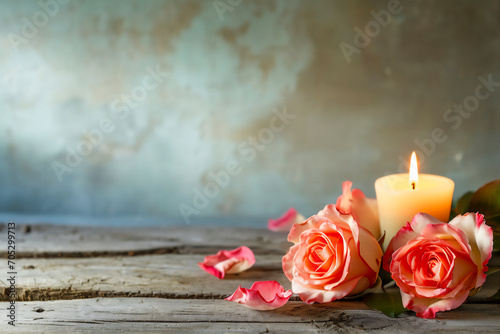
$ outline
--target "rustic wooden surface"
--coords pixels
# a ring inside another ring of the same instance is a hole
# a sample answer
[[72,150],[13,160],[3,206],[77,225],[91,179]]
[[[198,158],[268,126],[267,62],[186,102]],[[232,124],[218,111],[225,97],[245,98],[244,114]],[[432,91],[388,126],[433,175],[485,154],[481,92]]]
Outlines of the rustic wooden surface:
[[113,296],[114,297],[125,297],[129,296],[140,297],[185,298],[222,298],[231,294],[240,285],[250,287],[252,283],[258,280],[276,280],[285,286],[291,286],[281,270],[281,257],[277,255],[256,255],[256,264],[248,270],[236,275],[228,275],[223,281],[201,270],[197,264],[203,260],[203,255],[171,254],[161,255],[125,256],[81,258],[33,258],[21,259],[16,261],[22,270],[20,277],[22,283],[19,289],[19,300],[48,300]]
[[437,319],[431,320],[421,319],[412,315],[404,314],[399,318],[388,318],[377,311],[369,309],[361,302],[338,302],[327,304],[306,305],[298,301],[288,302],[284,307],[271,311],[256,311],[221,300],[196,300],[186,299],[174,300],[154,298],[94,298],[78,300],[35,302],[19,302],[20,320],[17,328],[25,332],[38,332],[42,329],[48,332],[114,332],[119,331],[140,333],[149,331],[160,332],[169,329],[174,332],[194,332],[225,333],[237,332],[260,333],[264,332],[291,333],[325,333],[338,332],[342,333],[377,332],[425,333],[456,332],[498,332],[499,328],[498,321],[500,313],[499,305],[467,304],[456,310],[445,313]]
[[[281,271],[281,257],[289,246],[285,234],[258,229],[181,227],[121,228],[75,227],[51,225],[17,225],[17,255],[18,281],[17,326],[12,328],[0,311],[0,331],[30,333],[51,332],[143,332],[228,333],[236,332],[259,333],[324,333],[328,332],[351,333],[365,332],[378,333],[405,333],[409,331],[419,333],[461,332],[466,333],[500,332],[500,304],[481,302],[500,285],[500,275],[496,274],[488,277],[491,289],[476,297],[476,303],[468,303],[455,310],[439,313],[435,320],[419,319],[411,311],[390,319],[378,311],[369,309],[362,301],[343,301],[320,305],[306,305],[295,297],[282,308],[267,312],[251,310],[240,305],[222,300],[240,285],[248,287],[256,280],[276,280],[289,289],[290,284]],[[256,255],[256,264],[248,271],[220,280],[202,271],[197,264],[207,255],[222,249],[232,249],[242,245],[250,247]],[[0,310],[5,310],[8,305],[8,287],[4,279],[0,279]],[[0,225],[0,233],[6,236],[5,225]],[[0,267],[6,272],[6,259]],[[5,259],[6,253],[3,249],[0,253]],[[6,245],[3,236],[0,243]]]
[[[126,255],[161,254],[171,253],[178,254],[197,254],[204,253],[208,254],[219,249],[221,245],[229,249],[245,245],[251,248],[255,254],[274,254],[281,255],[287,250],[290,244],[286,241],[286,233],[276,233],[263,229],[216,227],[192,227],[188,226],[160,227],[127,227],[123,228],[67,226],[55,225],[18,225],[16,230],[20,231],[17,242],[20,246],[17,257],[80,257]],[[0,231],[5,237],[6,223],[0,223]],[[6,249],[1,249],[0,253],[5,257]]]

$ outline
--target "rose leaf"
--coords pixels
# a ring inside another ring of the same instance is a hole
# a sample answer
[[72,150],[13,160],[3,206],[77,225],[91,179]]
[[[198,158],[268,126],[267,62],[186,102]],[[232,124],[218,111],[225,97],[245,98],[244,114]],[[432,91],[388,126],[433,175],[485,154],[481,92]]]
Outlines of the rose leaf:
[[485,301],[488,302],[498,303],[500,300],[500,290],[498,290],[494,295],[486,299]]
[[456,204],[455,211],[455,215],[459,215],[467,213],[469,211],[469,207],[470,201],[474,193],[475,192],[469,191],[463,195],[459,198]]
[[[478,212],[484,215],[487,224],[492,227],[495,239],[498,240],[498,236],[500,235],[500,178],[484,185],[477,190],[470,199],[469,212]],[[494,251],[498,251],[498,242],[494,242]]]
[[500,271],[500,268],[498,267],[490,267],[488,271],[484,274],[489,275],[491,275],[492,274]]
[[374,293],[368,294],[363,297],[363,300],[368,307],[378,310],[382,312],[389,317],[395,317],[408,310],[403,307],[400,293],[399,289],[383,293]]
[[469,211],[474,212],[478,212],[484,215],[486,220],[490,219],[500,217],[500,178],[484,185],[476,191],[473,195],[470,200]]
[[[497,253],[500,252],[500,233],[494,233],[493,244],[493,252]],[[489,222],[486,223],[490,224]],[[499,225],[500,227],[500,222]]]

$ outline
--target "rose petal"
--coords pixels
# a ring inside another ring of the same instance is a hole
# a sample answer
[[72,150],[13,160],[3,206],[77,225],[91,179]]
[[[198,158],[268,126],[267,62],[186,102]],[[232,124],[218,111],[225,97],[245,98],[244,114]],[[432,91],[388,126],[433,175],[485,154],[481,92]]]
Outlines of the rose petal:
[[[338,258],[335,262],[335,266],[331,267],[328,271],[318,275],[311,274],[306,271],[304,267],[305,263],[304,259],[307,251],[306,247],[300,247],[293,260],[294,266],[295,267],[294,278],[305,285],[323,285],[330,281],[332,276],[337,277],[337,281],[330,283],[331,287],[329,290],[343,282],[347,275],[351,257],[348,245],[349,240],[344,237],[342,229],[339,228],[330,222],[322,224],[319,229],[310,229],[301,234],[301,241],[300,245],[306,245],[311,243],[311,241],[319,237],[327,243],[329,248],[333,249],[335,248]],[[330,236],[336,235],[339,246],[335,247],[329,238],[326,234]]]
[[247,246],[242,246],[233,250],[222,250],[217,253],[218,254],[206,256],[203,262],[198,264],[200,268],[212,275],[222,279],[224,278],[226,273],[238,273],[248,269],[255,263],[255,258],[253,253]]
[[252,285],[250,289],[242,288],[239,286],[237,290],[230,296],[224,299],[227,300],[239,303],[249,308],[259,310],[270,310],[278,308],[284,305],[290,298],[292,294],[292,290],[285,290],[277,281],[257,281]]
[[299,249],[300,245],[298,244],[293,245],[295,246],[290,247],[290,248],[286,255],[283,257],[282,262],[282,267],[285,274],[290,281],[292,281],[294,276],[293,275],[293,259],[295,255]]
[[305,217],[298,213],[295,208],[291,207],[287,212],[285,212],[282,216],[275,220],[270,219],[268,222],[268,229],[272,231],[285,231],[289,232],[294,223],[300,223],[305,221]]
[[398,249],[404,245],[410,240],[417,237],[425,227],[429,224],[439,224],[443,223],[436,218],[428,214],[424,213],[417,213],[412,220],[410,224],[408,221],[407,225],[402,227],[391,240],[384,254],[383,259],[383,267],[386,271],[390,272],[390,265],[394,251]]
[[420,232],[421,235],[426,238],[429,239],[439,238],[440,239],[444,238],[447,242],[453,243],[458,251],[463,251],[469,253],[470,249],[467,238],[463,231],[453,226],[446,223],[441,223],[437,224],[429,224],[423,228]]
[[[383,256],[383,252],[378,242],[370,232],[362,227],[359,227],[359,241],[357,247],[360,258],[363,262],[373,270],[373,276],[369,278],[372,285],[376,281],[381,264],[381,260]],[[363,245],[363,247],[360,246]]]
[[294,293],[299,294],[301,300],[308,304],[317,303],[327,303],[344,298],[352,292],[355,288],[362,277],[357,278],[349,281],[344,282],[333,289],[332,290],[318,289],[311,288],[310,286],[306,286],[302,284],[297,280],[292,281],[292,289]]
[[361,190],[355,189],[351,191],[352,185],[352,181],[345,181],[343,184],[343,194],[339,196],[335,205],[338,211],[344,214],[348,214],[352,215],[359,225],[365,228],[372,233],[376,240],[381,237],[380,229],[378,208],[376,199],[367,198]]
[[352,218],[351,214],[346,214],[341,212],[337,209],[335,205],[331,204],[325,206],[322,210],[318,212],[318,216],[323,216],[328,218],[335,223],[341,223],[343,222],[347,224],[347,221],[351,219]]
[[287,240],[296,244],[300,241],[300,237],[301,233],[307,230],[314,228],[319,228],[320,225],[325,222],[330,222],[330,220],[326,217],[315,215],[302,222],[294,224],[289,232]]
[[352,207],[351,203],[352,199],[352,194],[351,190],[352,186],[352,182],[350,181],[346,181],[342,183],[343,194],[337,198],[336,207],[338,211],[343,213],[344,214],[351,214]]
[[436,313],[440,311],[445,311],[457,308],[464,303],[468,296],[468,291],[462,292],[454,298],[446,299],[433,299],[413,297],[401,291],[402,301],[403,306],[416,312],[416,316],[423,318],[431,319],[435,318]]
[[476,281],[476,287],[482,286],[486,278],[485,272],[488,270],[487,264],[492,255],[493,243],[493,230],[485,223],[483,215],[476,213],[467,213],[464,215],[460,215],[454,218],[449,224],[459,229],[464,232],[469,242],[471,249],[471,258],[478,267],[478,275]]
[[292,227],[288,236],[288,241],[295,243],[299,242],[301,233],[307,230],[315,228],[319,228],[319,226],[325,222],[334,222],[338,226],[344,229],[348,230],[350,225],[349,225],[352,220],[352,215],[345,215],[339,212],[333,204],[325,206],[323,210],[319,211],[318,214],[311,217],[306,220],[299,223],[295,223]]

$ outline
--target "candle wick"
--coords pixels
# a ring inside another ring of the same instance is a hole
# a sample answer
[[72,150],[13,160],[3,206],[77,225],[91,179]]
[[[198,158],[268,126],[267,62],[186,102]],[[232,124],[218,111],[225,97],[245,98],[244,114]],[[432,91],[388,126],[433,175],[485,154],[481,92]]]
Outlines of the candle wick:
[[415,190],[415,182],[412,182],[411,185],[412,185],[412,189]]

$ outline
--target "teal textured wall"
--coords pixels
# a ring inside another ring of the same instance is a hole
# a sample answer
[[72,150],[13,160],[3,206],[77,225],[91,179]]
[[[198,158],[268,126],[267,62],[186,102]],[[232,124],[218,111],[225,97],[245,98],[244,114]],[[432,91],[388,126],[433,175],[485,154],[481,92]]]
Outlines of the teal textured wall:
[[373,197],[375,178],[397,171],[413,150],[420,150],[420,171],[448,176],[456,182],[456,196],[500,176],[499,47],[499,1],[490,1],[202,1],[1,1],[0,17],[0,211],[39,214],[66,214],[102,216],[176,217],[183,211],[196,216],[275,216],[293,205],[308,216],[334,200],[341,193],[341,183],[347,179]]

